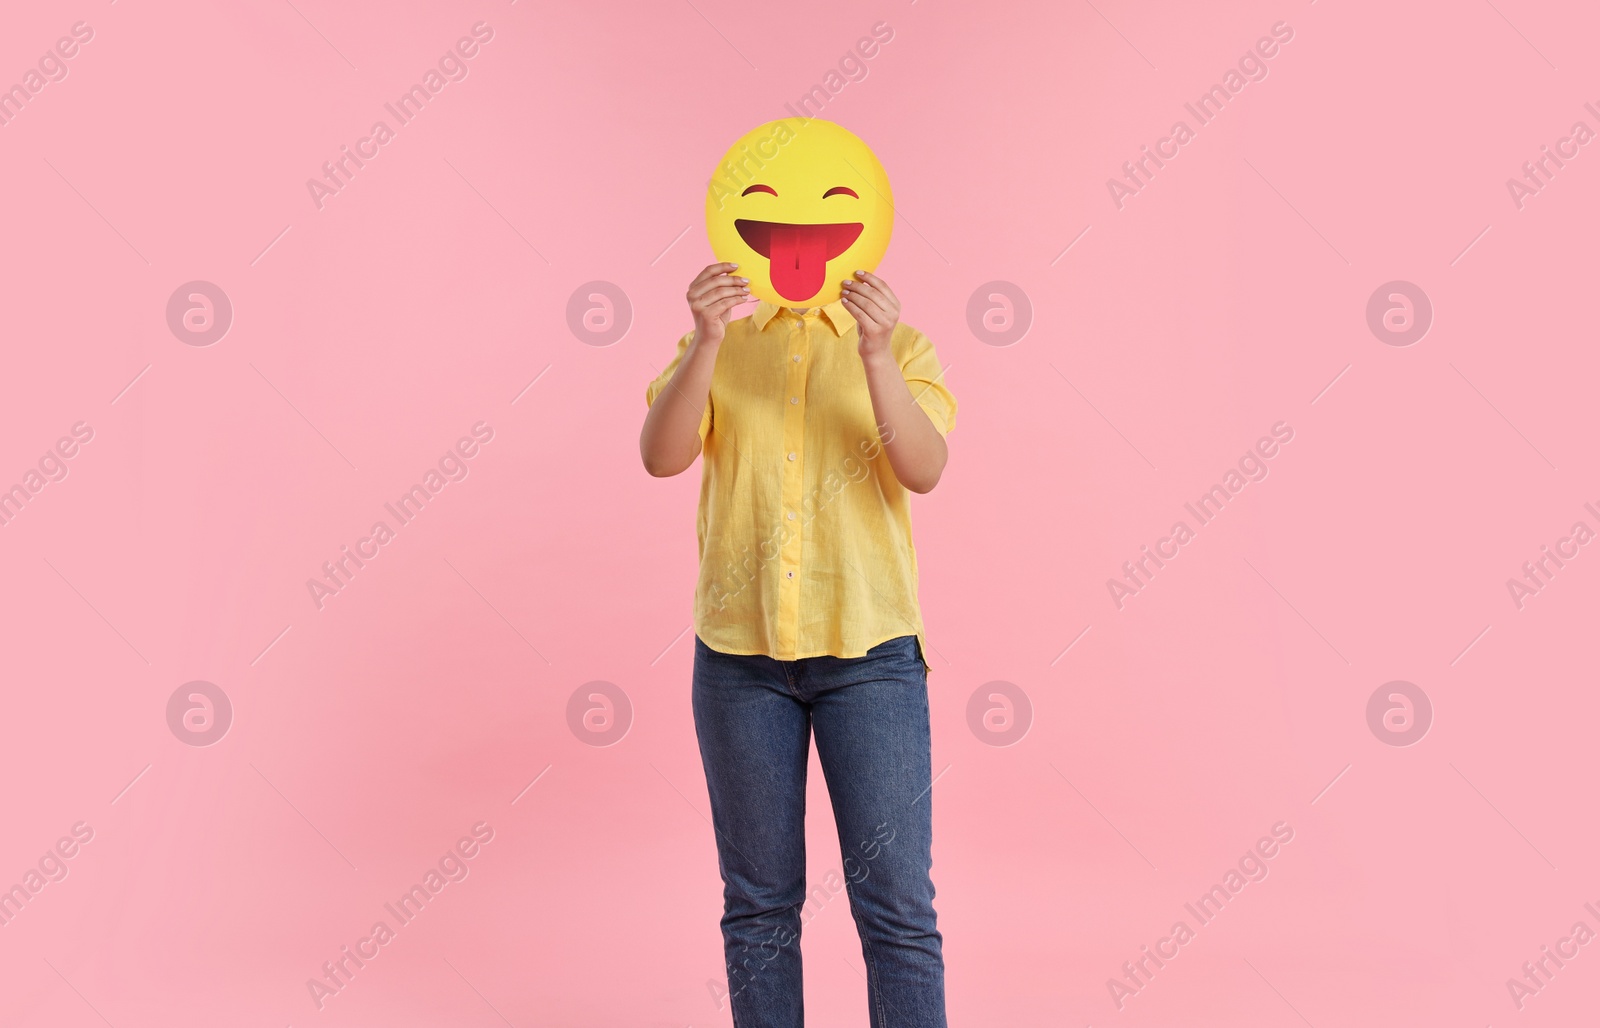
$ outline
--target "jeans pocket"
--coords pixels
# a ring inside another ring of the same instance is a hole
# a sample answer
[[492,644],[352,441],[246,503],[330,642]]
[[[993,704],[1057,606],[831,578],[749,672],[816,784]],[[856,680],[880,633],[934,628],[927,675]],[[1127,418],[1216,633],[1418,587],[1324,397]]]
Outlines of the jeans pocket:
[[908,679],[914,681],[923,681],[926,667],[919,638],[914,634],[889,639],[873,649],[873,655],[891,661],[897,669]]

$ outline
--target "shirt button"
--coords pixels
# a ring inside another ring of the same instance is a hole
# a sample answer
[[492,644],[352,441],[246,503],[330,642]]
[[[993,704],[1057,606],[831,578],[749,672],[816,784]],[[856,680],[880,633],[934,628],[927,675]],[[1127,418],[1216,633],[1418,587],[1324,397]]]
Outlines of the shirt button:
[[796,453],[791,452],[786,456],[789,461],[796,461]]
[[795,515],[792,511],[787,513],[787,519],[791,521],[795,519]]
[[792,396],[790,400],[791,404],[798,404],[798,396]]
[[794,571],[790,571],[786,573],[787,578],[792,579],[794,578]]
[[796,362],[802,361],[801,355],[797,354],[794,354],[792,359]]

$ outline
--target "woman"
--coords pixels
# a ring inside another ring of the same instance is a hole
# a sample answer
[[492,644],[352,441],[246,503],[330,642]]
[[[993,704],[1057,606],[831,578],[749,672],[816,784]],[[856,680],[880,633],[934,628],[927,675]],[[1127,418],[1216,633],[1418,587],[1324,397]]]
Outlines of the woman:
[[843,849],[845,887],[862,942],[872,1026],[945,1026],[943,963],[931,881],[931,769],[927,675],[907,493],[931,491],[943,472],[956,407],[928,337],[899,321],[900,303],[883,279],[858,270],[833,304],[793,310],[762,301],[750,316],[729,322],[734,307],[751,299],[748,280],[734,275],[736,264],[705,267],[687,290],[695,328],[679,341],[675,358],[649,386],[640,447],[645,468],[654,476],[674,476],[705,455],[697,528],[701,564],[696,592],[692,705],[713,814],[725,900],[722,932],[736,1028],[792,1028],[803,1023],[800,934],[805,888],[804,809],[809,744],[813,729]]

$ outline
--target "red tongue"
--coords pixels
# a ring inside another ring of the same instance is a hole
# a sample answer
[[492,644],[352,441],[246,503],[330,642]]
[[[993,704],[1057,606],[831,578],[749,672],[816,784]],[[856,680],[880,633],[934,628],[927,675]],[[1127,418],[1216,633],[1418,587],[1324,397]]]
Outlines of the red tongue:
[[773,223],[770,228],[769,247],[770,275],[772,284],[778,293],[790,300],[800,301],[808,299],[820,291],[826,275],[828,226]]
[[755,252],[769,260],[772,286],[783,297],[794,302],[804,302],[820,293],[825,282],[827,262],[846,252],[863,231],[862,223],[797,224],[738,219],[734,224],[741,238]]

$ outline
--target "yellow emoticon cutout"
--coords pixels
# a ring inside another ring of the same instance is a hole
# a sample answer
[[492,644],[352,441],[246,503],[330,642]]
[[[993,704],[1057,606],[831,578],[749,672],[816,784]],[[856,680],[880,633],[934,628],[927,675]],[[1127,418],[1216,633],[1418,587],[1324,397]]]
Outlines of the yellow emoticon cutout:
[[828,304],[841,298],[841,281],[852,277],[855,270],[874,271],[888,247],[894,216],[890,186],[882,165],[862,140],[837,124],[817,119],[792,119],[770,122],[747,133],[726,154],[709,181],[706,206],[708,236],[717,260],[737,263],[754,296],[780,306],[807,307]]

